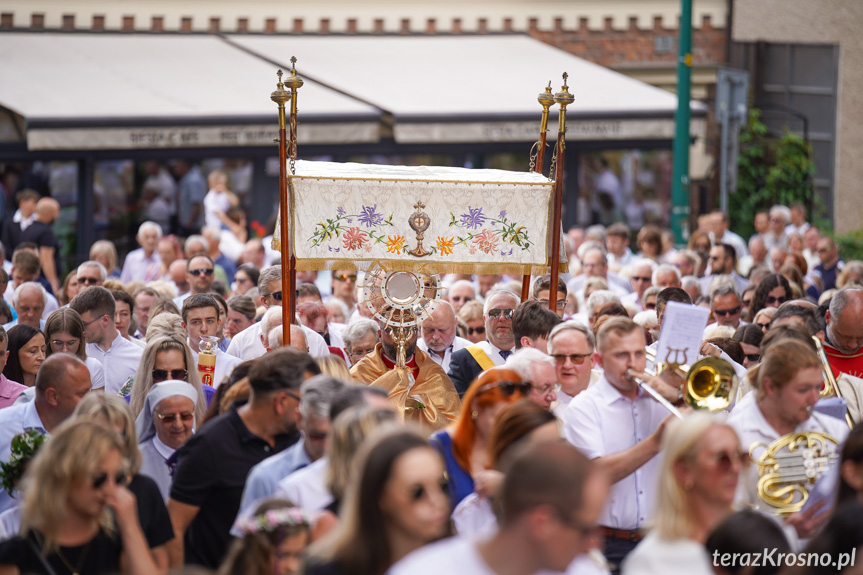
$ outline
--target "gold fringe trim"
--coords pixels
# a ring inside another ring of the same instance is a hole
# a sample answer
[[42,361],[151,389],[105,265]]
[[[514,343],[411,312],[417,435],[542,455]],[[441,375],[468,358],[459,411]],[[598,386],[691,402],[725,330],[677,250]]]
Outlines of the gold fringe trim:
[[[387,272],[404,271],[419,273],[432,273],[497,274],[520,275],[545,275],[550,273],[550,265],[530,264],[519,264],[502,262],[488,263],[468,263],[424,262],[405,260],[386,260],[370,259],[366,260],[330,259],[296,259],[296,270],[301,271],[332,270],[349,270],[366,271],[374,267],[378,266]],[[568,263],[560,262],[560,273],[568,273]]]

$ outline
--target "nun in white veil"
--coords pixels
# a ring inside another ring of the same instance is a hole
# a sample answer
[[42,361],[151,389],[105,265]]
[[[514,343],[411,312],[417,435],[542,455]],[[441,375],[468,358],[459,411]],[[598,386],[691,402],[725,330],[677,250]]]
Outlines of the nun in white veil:
[[194,386],[184,381],[170,380],[153,385],[146,397],[144,405],[136,420],[136,427],[142,459],[141,474],[149,476],[156,482],[165,501],[169,498],[173,470],[176,463],[175,452],[193,435],[196,425],[195,416],[198,394]]

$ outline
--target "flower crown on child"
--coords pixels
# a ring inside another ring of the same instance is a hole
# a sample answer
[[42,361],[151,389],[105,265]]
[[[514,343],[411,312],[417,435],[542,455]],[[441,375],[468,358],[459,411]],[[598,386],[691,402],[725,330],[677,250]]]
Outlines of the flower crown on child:
[[299,508],[295,507],[286,507],[278,509],[270,510],[263,513],[237,521],[235,527],[245,534],[252,534],[264,532],[272,532],[284,527],[291,527],[302,526],[309,527],[311,522],[309,515]]

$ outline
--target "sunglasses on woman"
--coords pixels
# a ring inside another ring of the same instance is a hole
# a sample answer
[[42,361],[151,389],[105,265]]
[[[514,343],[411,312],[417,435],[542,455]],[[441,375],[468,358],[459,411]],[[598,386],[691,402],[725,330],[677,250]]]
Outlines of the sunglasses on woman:
[[789,298],[785,296],[781,296],[777,297],[767,295],[765,299],[765,304],[772,304],[777,303],[781,305],[786,302]]
[[467,333],[468,335],[472,335],[475,333],[479,335],[483,335],[485,332],[485,328],[484,326],[480,326],[475,328],[469,327],[468,326]]
[[179,380],[183,381],[187,378],[188,371],[185,369],[165,370],[159,369],[153,369],[152,372],[153,382],[161,382],[169,379],[174,380]]
[[478,391],[477,395],[484,393],[495,388],[499,388],[502,394],[507,397],[514,395],[518,391],[522,396],[526,396],[530,393],[531,386],[529,382],[519,382],[504,381],[500,382],[493,382],[483,385]]
[[[106,473],[101,473],[92,477],[92,487],[97,490],[102,488],[107,482],[110,476]],[[114,477],[114,481],[116,485],[124,485],[127,479],[127,475],[125,471],[119,471]]]

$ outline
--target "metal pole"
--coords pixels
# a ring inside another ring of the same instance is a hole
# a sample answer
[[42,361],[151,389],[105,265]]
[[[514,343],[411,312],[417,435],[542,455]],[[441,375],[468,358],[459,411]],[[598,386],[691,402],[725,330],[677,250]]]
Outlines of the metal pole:
[[684,244],[688,236],[689,218],[689,146],[691,67],[692,63],[691,44],[692,0],[681,0],[681,16],[679,28],[679,54],[677,72],[677,89],[678,103],[675,119],[676,128],[673,149],[672,216],[672,230],[677,244]]

